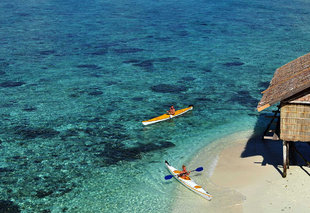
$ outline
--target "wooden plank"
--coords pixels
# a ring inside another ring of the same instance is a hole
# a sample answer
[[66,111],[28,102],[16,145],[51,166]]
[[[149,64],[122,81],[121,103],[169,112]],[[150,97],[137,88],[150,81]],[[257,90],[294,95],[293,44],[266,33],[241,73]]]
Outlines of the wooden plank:
[[266,140],[273,140],[273,136],[264,136],[263,138]]
[[277,134],[273,134],[272,136],[266,136],[268,135],[263,136],[263,139],[268,140],[279,140],[279,138]]
[[264,105],[260,107],[257,108],[258,112],[259,112],[271,106],[270,104],[265,104],[267,105]]

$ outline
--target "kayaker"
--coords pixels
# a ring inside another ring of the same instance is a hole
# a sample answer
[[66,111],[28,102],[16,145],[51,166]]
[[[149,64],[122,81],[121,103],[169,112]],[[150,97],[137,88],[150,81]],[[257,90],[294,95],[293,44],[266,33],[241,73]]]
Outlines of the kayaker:
[[182,165],[182,170],[180,174],[177,176],[181,177],[185,177],[189,175],[190,173],[191,172],[186,170],[186,166],[184,165]]
[[169,110],[169,111],[166,112],[170,115],[174,115],[175,114],[175,110],[173,105],[172,105]]

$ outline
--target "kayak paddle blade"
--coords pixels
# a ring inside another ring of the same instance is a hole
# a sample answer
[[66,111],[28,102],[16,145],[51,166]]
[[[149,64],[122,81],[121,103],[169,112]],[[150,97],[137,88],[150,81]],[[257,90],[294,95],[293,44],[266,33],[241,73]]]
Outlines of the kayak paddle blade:
[[168,180],[172,178],[174,176],[172,175],[167,175],[166,177],[165,175],[165,180]]
[[198,167],[195,171],[199,172],[202,171],[203,171],[203,167]]

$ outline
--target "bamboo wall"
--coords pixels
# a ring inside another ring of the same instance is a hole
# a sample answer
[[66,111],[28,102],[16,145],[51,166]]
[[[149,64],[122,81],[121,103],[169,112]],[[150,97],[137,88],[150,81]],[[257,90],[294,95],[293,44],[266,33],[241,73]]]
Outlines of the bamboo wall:
[[289,141],[293,141],[310,142],[310,105],[308,104],[296,104],[290,103],[281,107],[280,116],[280,139],[282,140]]

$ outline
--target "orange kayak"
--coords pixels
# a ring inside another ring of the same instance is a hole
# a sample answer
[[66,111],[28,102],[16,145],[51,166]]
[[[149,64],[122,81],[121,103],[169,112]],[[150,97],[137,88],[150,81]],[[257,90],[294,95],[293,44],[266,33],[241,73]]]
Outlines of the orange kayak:
[[181,115],[193,109],[193,107],[191,104],[189,107],[175,111],[175,114],[174,115],[164,114],[160,116],[153,118],[149,120],[143,121],[142,122],[143,125],[148,125],[163,121],[168,120]]

